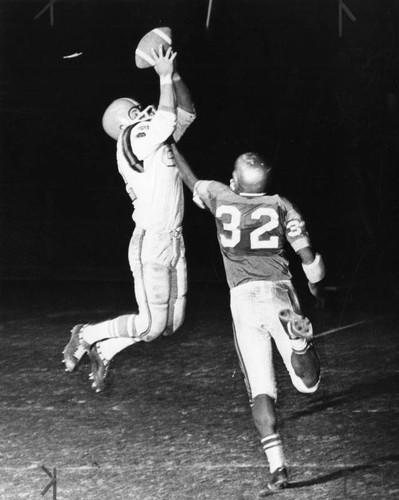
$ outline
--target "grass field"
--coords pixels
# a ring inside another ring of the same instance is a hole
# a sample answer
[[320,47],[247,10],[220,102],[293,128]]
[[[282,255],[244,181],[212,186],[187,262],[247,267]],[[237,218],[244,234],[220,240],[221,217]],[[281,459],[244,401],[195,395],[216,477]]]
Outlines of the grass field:
[[[0,499],[120,500],[256,499],[268,477],[266,462],[251,419],[244,385],[234,349],[226,288],[217,284],[195,285],[190,288],[186,321],[183,328],[175,336],[148,344],[137,344],[119,354],[112,363],[108,387],[104,393],[97,394],[90,388],[88,359],[84,361],[76,373],[65,373],[61,363],[63,346],[68,342],[70,328],[76,323],[103,319],[133,309],[132,287],[126,283],[55,283],[46,285],[34,283],[9,283],[2,286],[0,419]],[[394,305],[362,297],[340,296],[333,307],[323,310],[308,307],[317,336],[316,340],[323,367],[323,377],[319,392],[310,396],[299,394],[291,385],[278,357],[276,361],[279,385],[278,415],[290,473],[290,486],[275,497],[288,500],[399,499],[399,444],[398,357],[399,329]],[[41,466],[57,474],[56,491],[52,488],[42,495],[50,479]]]

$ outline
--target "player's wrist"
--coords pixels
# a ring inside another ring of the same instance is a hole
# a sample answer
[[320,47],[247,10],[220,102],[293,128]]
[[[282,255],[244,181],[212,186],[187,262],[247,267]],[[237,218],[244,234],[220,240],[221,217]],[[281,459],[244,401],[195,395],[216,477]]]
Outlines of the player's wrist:
[[159,76],[160,80],[160,85],[165,85],[172,84],[172,73],[168,73],[166,74],[162,74]]
[[302,264],[302,267],[307,278],[310,283],[314,284],[320,282],[325,276],[325,268],[323,260],[320,254],[316,253],[315,258],[313,262],[309,264]]

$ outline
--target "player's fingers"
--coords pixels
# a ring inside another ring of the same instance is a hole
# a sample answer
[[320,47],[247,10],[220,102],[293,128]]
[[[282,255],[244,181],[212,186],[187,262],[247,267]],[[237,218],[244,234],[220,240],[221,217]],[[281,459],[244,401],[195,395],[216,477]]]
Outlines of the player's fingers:
[[170,60],[170,61],[174,61],[175,57],[176,59],[177,53],[178,52],[174,52],[171,57]]
[[153,47],[151,50],[152,57],[153,55],[154,60],[158,61],[159,57],[157,52]]

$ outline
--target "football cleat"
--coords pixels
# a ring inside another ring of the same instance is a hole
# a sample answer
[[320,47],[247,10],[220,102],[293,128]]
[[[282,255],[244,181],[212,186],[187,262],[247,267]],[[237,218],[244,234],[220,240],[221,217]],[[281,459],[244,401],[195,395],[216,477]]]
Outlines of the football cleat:
[[71,372],[74,371],[77,366],[84,355],[88,350],[90,346],[83,340],[82,336],[83,328],[87,325],[79,324],[73,327],[71,331],[71,337],[69,342],[63,351],[63,362],[65,365],[65,371]]
[[288,475],[286,467],[282,466],[274,471],[271,478],[267,484],[265,489],[260,492],[259,497],[265,497],[277,492],[278,492],[287,487],[288,481]]
[[308,341],[313,338],[313,328],[311,323],[309,319],[296,313],[289,309],[285,309],[279,312],[279,317],[280,321],[290,339],[295,339],[302,338]]
[[88,378],[92,380],[92,387],[97,393],[102,391],[105,387],[105,381],[109,371],[110,364],[110,360],[106,360],[102,355],[98,343],[96,343],[93,347],[88,353],[91,361],[91,372]]

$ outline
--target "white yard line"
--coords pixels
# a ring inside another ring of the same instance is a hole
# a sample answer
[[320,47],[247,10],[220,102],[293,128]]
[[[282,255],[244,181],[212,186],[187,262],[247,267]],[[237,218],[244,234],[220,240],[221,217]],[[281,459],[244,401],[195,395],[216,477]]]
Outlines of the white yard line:
[[[196,463],[190,464],[179,464],[177,469],[196,469],[200,468],[209,470],[222,469],[231,469],[256,468],[265,469],[265,463],[238,463],[230,462],[217,464],[203,463]],[[59,466],[56,470],[70,472],[96,470],[125,471],[123,470],[131,471],[131,466],[105,465],[103,464],[99,466],[66,466],[68,467]],[[0,466],[0,471],[9,472],[34,470],[41,467],[42,463],[37,462],[28,466],[18,467]],[[339,463],[335,462],[327,464],[329,469],[337,469],[337,470],[349,468],[363,467],[365,463],[361,462],[356,463],[352,462]],[[302,468],[308,468],[323,469],[323,465],[319,462],[315,463],[293,462],[289,461],[289,467]],[[151,465],[137,464],[134,467],[135,471],[142,470],[151,470],[154,466],[158,467],[161,463]],[[396,462],[395,458],[389,459],[384,458],[378,465],[379,468]]]
[[314,336],[317,338],[323,337],[328,335],[342,331],[353,327],[365,324],[369,324],[378,321],[395,317],[397,315],[395,314],[389,314],[391,315],[387,315],[374,318],[360,321],[352,323],[342,326],[327,330],[316,335]]

